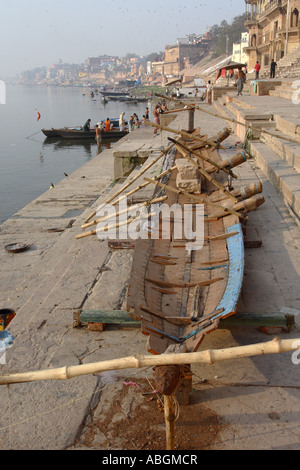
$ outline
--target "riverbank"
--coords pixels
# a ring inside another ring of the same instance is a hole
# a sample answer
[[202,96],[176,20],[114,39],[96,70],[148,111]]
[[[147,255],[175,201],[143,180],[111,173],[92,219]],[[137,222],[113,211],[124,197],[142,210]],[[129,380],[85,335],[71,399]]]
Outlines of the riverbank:
[[[135,328],[109,328],[102,332],[92,331],[86,327],[74,328],[73,312],[79,309],[124,309],[133,253],[133,249],[115,250],[95,236],[76,241],[76,235],[82,233],[81,224],[101,203],[124,184],[124,179],[113,185],[115,147],[100,154],[27,206],[1,225],[1,303],[4,308],[13,308],[17,314],[8,329],[15,338],[12,347],[6,351],[6,364],[1,366],[1,372],[31,371],[105,360],[146,352],[146,338]],[[84,376],[64,381],[53,381],[19,384],[0,387],[2,410],[0,418],[0,449],[95,449],[104,450],[125,449],[165,449],[164,417],[151,393],[152,370],[142,369],[137,371],[127,370]],[[180,416],[176,424],[179,449],[298,449],[300,441],[300,377],[297,366],[292,364],[290,353],[280,355],[231,360],[225,363],[193,367],[193,389],[190,406],[180,408]],[[236,170],[239,178],[236,184],[242,186],[262,180],[266,202],[258,211],[251,213],[247,234],[250,240],[262,240],[261,248],[246,250],[244,283],[239,311],[261,313],[300,311],[298,288],[299,247],[300,230],[284,203],[283,199],[252,159]],[[271,340],[270,336],[254,327],[231,326],[217,330],[205,339],[202,349],[228,347]],[[167,144],[168,132],[154,137],[152,128],[140,128],[127,137],[127,143],[146,142],[153,159]],[[194,123],[210,136],[222,130],[226,122],[196,111]],[[238,137],[233,133],[226,141],[226,151],[220,151],[222,156],[230,156],[237,152]],[[29,250],[16,254],[8,254],[4,248],[7,243],[29,243]],[[171,128],[188,128],[186,113],[179,113]],[[298,337],[299,333],[294,329],[289,332],[276,330],[282,339]],[[147,174],[158,174],[159,164]],[[119,149],[126,141],[122,139],[117,145]],[[137,383],[141,387],[129,386],[129,382]],[[154,192],[150,186],[148,196]],[[137,186],[143,177],[132,185]]]

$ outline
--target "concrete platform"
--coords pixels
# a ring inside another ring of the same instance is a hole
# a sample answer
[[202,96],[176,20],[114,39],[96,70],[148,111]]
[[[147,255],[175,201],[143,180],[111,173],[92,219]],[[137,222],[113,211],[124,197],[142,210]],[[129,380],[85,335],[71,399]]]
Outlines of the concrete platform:
[[[111,249],[106,241],[93,236],[76,241],[75,236],[82,233],[81,224],[97,207],[124,184],[123,180],[114,183],[114,164],[112,150],[106,150],[0,226],[1,248],[1,308],[13,308],[17,314],[8,329],[15,338],[13,345],[5,353],[5,364],[0,364],[0,373],[31,371],[112,359],[146,352],[146,338],[135,329],[108,329],[103,332],[74,327],[73,312],[78,309],[122,309],[125,305],[133,251]],[[1,408],[0,423],[0,446],[2,450],[40,449],[61,450],[65,449],[138,450],[141,446],[140,435],[146,436],[142,449],[165,448],[164,438],[149,437],[153,432],[164,431],[164,419],[155,402],[149,400],[148,380],[152,378],[152,369],[132,370],[128,369],[63,380],[18,384],[0,387]],[[192,439],[193,450],[202,449],[204,435],[210,436],[204,448],[244,450],[257,449],[300,449],[300,366],[293,363],[291,353],[285,354],[235,360],[209,366],[193,366],[193,391],[190,405],[181,408],[176,427]],[[244,283],[239,308],[240,312],[270,313],[287,310],[295,316],[296,326],[290,331],[275,331],[280,338],[300,338],[298,315],[300,311],[299,283],[300,267],[300,230],[287,208],[282,197],[254,160],[250,159],[234,172],[239,174],[235,186],[262,181],[266,203],[249,217],[247,237],[262,240],[262,248],[246,250]],[[232,327],[214,332],[205,339],[200,349],[228,347],[271,340],[272,336],[254,327]],[[211,137],[221,130],[229,123],[196,111],[195,124]],[[153,137],[153,129],[142,129],[147,143],[155,148],[152,156],[168,143],[166,132]],[[223,158],[237,153],[239,137],[233,134],[225,141],[226,151],[220,152]],[[31,248],[23,253],[8,254],[3,247],[11,242],[27,242]],[[178,129],[188,127],[184,113],[180,113],[171,126]],[[152,177],[162,169],[160,162],[147,173]],[[155,417],[156,423],[150,429],[144,416]],[[148,186],[142,197],[151,197],[154,189]],[[129,380],[140,383],[141,387],[126,387]],[[129,441],[126,433],[135,429],[137,435]],[[184,416],[189,412],[192,418],[184,423]],[[138,129],[130,138],[139,140]],[[207,410],[214,420],[204,418]],[[143,416],[141,421],[135,419],[138,412]],[[133,186],[143,181],[142,176]]]

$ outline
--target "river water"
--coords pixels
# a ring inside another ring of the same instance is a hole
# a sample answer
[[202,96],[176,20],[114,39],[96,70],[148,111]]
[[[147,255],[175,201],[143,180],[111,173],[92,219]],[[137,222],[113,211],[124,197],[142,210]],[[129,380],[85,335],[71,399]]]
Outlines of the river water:
[[[82,126],[89,117],[92,125],[107,118],[118,118],[122,111],[125,111],[125,118],[136,112],[141,119],[148,103],[129,104],[117,101],[109,101],[106,105],[102,103],[100,94],[90,97],[88,88],[74,87],[11,86],[6,87],[6,104],[0,104],[0,224],[37,197],[49,189],[51,183],[55,185],[65,177],[64,173],[70,174],[98,154],[97,144],[94,140],[87,142],[82,141],[78,142],[45,138],[41,128]],[[115,143],[103,141],[103,149]],[[41,116],[38,122],[38,111]]]

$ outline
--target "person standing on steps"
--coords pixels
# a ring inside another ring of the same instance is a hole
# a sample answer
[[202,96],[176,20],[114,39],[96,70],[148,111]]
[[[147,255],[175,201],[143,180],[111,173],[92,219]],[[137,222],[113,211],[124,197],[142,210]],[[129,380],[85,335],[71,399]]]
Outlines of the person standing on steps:
[[273,58],[272,61],[270,65],[270,77],[271,79],[276,77],[275,76],[275,75],[277,64],[274,60]]
[[256,76],[255,74],[255,80],[258,80],[259,78],[259,72],[261,67],[260,66],[259,62],[257,61],[254,68]]
[[207,87],[207,102],[210,106],[212,103],[212,97],[213,85],[212,85],[210,80],[209,79],[206,89]]
[[238,95],[242,95],[243,87],[244,89],[244,83],[246,79],[245,73],[243,71],[241,67],[240,66],[236,75],[236,79]]

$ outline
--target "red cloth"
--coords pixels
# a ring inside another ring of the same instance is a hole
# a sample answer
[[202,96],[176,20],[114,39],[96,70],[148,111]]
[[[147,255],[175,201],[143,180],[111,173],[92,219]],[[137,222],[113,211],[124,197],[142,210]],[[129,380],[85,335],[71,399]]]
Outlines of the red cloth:
[[256,70],[254,71],[259,71],[260,69],[260,64],[256,63],[254,69]]

